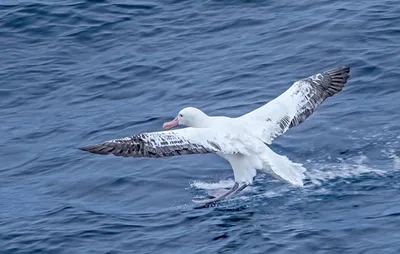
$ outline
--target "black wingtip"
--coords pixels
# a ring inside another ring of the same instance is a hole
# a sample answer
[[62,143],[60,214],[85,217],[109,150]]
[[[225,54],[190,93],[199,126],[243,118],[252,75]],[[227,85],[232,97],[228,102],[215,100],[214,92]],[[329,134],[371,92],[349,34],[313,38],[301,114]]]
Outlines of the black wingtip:
[[346,65],[345,65],[341,67],[334,68],[325,72],[327,74],[331,77],[333,82],[336,83],[340,83],[338,84],[344,85],[350,77],[349,72],[350,74],[350,67]]
[[87,151],[85,152],[89,151],[89,147],[88,146],[86,147],[79,147],[76,149],[83,151]]
[[91,150],[96,146],[98,146],[98,144],[94,144],[96,145],[89,145],[76,148],[79,150],[86,151],[87,151],[87,152]]
[[345,74],[349,74],[350,72],[350,67],[348,65],[344,65],[339,67],[333,68],[331,69],[326,71],[325,73],[327,73],[331,75]]
[[347,65],[342,65],[342,66],[330,69],[323,73],[329,75],[330,79],[329,78],[329,83],[326,87],[325,85],[325,90],[328,94],[328,96],[332,96],[341,91],[347,82],[350,77],[349,72],[350,74],[350,67]]
[[106,151],[109,149],[107,149],[108,147],[103,144],[96,144],[94,145],[90,145],[82,147],[79,147],[78,149],[83,151],[95,154],[109,154],[109,151]]

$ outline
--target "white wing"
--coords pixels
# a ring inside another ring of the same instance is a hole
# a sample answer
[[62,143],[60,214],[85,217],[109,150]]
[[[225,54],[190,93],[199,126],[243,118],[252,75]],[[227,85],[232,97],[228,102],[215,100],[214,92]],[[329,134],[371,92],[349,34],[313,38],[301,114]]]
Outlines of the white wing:
[[243,135],[239,136],[224,132],[219,132],[214,129],[206,128],[186,128],[177,130],[157,132],[145,133],[124,138],[107,141],[105,143],[90,145],[79,149],[98,154],[112,154],[117,156],[132,157],[163,157],[190,154],[219,153],[226,154],[239,154],[248,155],[258,149],[264,149],[261,146],[257,147],[251,139]]
[[264,141],[269,144],[277,137],[283,134],[290,128],[298,125],[308,118],[324,100],[342,90],[349,77],[349,67],[344,66],[323,72],[295,82],[292,86],[278,97],[263,106],[238,118],[245,121],[252,131]]

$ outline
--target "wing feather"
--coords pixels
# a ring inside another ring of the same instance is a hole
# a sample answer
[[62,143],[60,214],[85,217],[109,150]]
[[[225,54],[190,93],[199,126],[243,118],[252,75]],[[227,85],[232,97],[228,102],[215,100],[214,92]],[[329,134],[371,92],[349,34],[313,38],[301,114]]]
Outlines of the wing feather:
[[255,133],[265,142],[269,144],[277,137],[285,133],[288,129],[298,125],[305,121],[317,108],[325,99],[341,91],[349,78],[350,67],[344,66],[325,71],[295,82],[292,86],[279,96],[265,105],[240,117],[243,121],[247,121]]
[[235,138],[227,133],[223,133],[207,128],[185,128],[172,131],[168,131],[145,133],[127,137],[107,141],[103,143],[86,146],[79,149],[92,153],[105,155],[112,154],[116,156],[133,157],[165,157],[190,154],[223,153],[224,154],[250,154],[250,149],[255,149],[245,143],[239,138]]

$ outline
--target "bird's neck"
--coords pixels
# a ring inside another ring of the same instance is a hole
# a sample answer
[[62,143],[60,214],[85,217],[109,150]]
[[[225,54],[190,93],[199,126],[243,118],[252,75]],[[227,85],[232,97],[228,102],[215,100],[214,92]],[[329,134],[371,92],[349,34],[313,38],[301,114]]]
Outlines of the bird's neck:
[[212,118],[205,114],[200,115],[202,116],[197,117],[196,121],[192,124],[192,127],[199,128],[206,128],[211,126]]

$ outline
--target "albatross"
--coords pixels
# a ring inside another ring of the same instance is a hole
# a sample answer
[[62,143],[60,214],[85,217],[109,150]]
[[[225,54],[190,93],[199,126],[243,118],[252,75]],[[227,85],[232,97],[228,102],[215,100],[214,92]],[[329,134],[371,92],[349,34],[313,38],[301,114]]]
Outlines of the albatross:
[[285,156],[275,153],[269,146],[273,140],[283,134],[289,129],[302,123],[312,114],[323,101],[341,91],[349,78],[350,67],[342,66],[319,73],[297,81],[279,96],[262,106],[246,114],[234,118],[222,116],[210,116],[199,109],[192,107],[183,108],[173,120],[163,124],[163,129],[169,129],[179,125],[187,127],[178,129],[144,133],[112,140],[79,148],[90,153],[105,155],[111,154],[116,156],[133,157],[164,157],[181,155],[215,153],[229,162],[233,170],[234,180],[234,185],[224,193],[207,199],[196,199],[192,201],[196,203],[210,204],[229,197],[235,196],[253,182],[257,172],[264,172],[295,186],[302,186],[306,170],[301,164],[292,162]]

